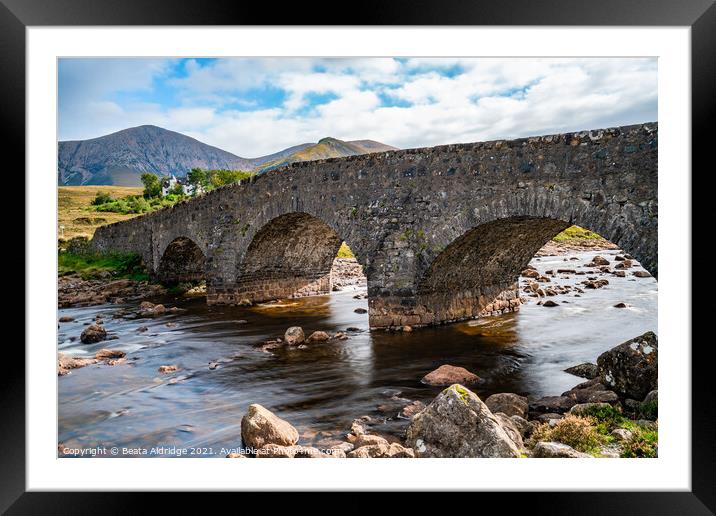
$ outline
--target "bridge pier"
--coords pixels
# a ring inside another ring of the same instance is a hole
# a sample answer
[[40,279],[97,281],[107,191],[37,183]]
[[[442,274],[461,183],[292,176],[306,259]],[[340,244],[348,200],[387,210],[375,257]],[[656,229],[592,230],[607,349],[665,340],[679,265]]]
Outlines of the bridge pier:
[[243,278],[235,287],[225,288],[207,287],[207,303],[211,305],[220,304],[238,305],[258,303],[279,299],[297,298],[328,294],[332,291],[331,274],[323,274],[314,279],[301,276],[286,278],[274,278],[269,275],[258,275],[248,278]]
[[382,329],[399,328],[404,326],[419,327],[445,324],[463,321],[496,314],[518,311],[521,303],[517,282],[509,287],[501,290],[494,294],[486,294],[479,291],[465,290],[453,293],[437,293],[418,296],[413,298],[403,297],[369,298],[369,320],[371,329]]

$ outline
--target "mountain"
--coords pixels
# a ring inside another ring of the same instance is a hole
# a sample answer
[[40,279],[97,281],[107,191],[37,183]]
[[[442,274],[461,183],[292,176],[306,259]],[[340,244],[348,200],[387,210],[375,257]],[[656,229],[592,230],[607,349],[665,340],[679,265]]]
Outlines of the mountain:
[[249,170],[265,171],[292,162],[346,156],[393,149],[389,146],[369,140],[346,142],[331,138],[324,138],[316,144],[306,143],[294,146],[270,155],[252,159],[240,157],[216,147],[210,146],[183,134],[150,125],[143,125],[96,138],[78,141],[59,141],[58,146],[58,185],[100,185],[141,186],[141,173],[150,172],[160,175],[171,175],[184,176],[190,168]]
[[297,151],[282,157],[267,161],[256,169],[259,173],[274,169],[294,162],[315,160],[349,156],[394,150],[397,148],[382,143],[371,140],[366,140],[344,141],[334,138],[327,137],[320,140],[316,144],[307,146]]

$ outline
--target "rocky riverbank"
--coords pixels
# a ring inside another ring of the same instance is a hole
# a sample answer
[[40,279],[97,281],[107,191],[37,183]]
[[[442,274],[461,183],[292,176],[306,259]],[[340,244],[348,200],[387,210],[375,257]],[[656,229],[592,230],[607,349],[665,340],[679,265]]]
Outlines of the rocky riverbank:
[[145,281],[137,281],[130,279],[112,279],[111,274],[95,279],[83,279],[79,274],[69,274],[58,278],[58,307],[63,308],[75,306],[90,306],[110,303],[117,304],[134,301],[165,294],[167,290],[163,286]]
[[590,251],[613,250],[617,250],[618,246],[604,239],[576,239],[572,240],[557,241],[553,240],[546,243],[535,255],[536,257],[551,256],[559,256],[571,253],[585,252]]
[[[258,404],[252,404],[241,422],[242,445],[227,454],[228,458],[406,458],[421,457],[544,458],[655,457],[658,453],[658,393],[657,389],[658,343],[655,333],[648,332],[615,347],[599,356],[596,364],[581,364],[570,371],[590,378],[560,395],[533,399],[513,393],[493,394],[484,400],[459,382],[478,385],[479,377],[462,368],[445,364],[422,379],[436,385],[450,384],[429,405],[403,398],[399,392],[392,395],[392,410],[409,423],[402,439],[380,434],[380,422],[368,415],[356,419],[344,435],[327,432],[305,432],[301,435],[292,425]],[[292,327],[286,334],[299,335]]]

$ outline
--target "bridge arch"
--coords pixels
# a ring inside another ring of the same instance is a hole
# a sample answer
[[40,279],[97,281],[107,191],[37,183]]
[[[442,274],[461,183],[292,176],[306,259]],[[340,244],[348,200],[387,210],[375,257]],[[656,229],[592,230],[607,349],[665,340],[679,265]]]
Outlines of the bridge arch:
[[305,212],[290,212],[270,219],[256,232],[237,266],[236,288],[235,297],[240,301],[258,302],[280,298],[299,297],[329,293],[332,287],[331,276],[331,267],[343,240],[336,230],[318,217]]
[[205,254],[196,242],[190,238],[183,236],[172,239],[166,246],[161,254],[155,275],[158,280],[164,284],[193,283],[202,281],[206,279],[206,266],[207,262]]

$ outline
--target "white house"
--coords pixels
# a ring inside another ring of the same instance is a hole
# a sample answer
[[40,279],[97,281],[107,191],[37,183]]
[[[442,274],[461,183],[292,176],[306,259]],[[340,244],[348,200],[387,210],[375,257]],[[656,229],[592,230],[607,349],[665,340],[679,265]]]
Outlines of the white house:
[[[187,183],[186,179],[178,179],[173,174],[168,178],[164,178],[162,181],[162,196],[168,195],[171,191],[175,189],[176,185],[181,185],[182,190],[185,195],[193,195],[195,188],[193,185]],[[196,190],[197,195],[204,192],[200,185],[197,185]]]

